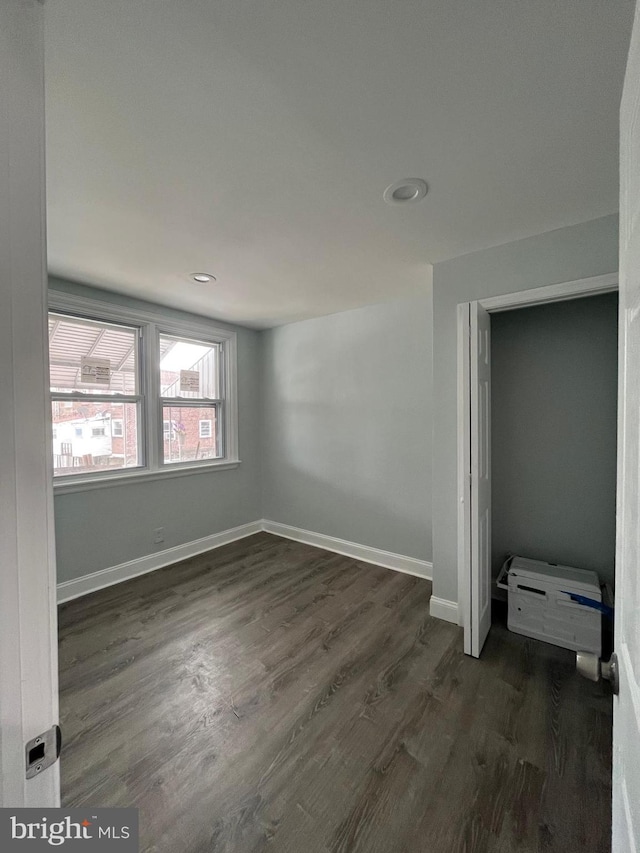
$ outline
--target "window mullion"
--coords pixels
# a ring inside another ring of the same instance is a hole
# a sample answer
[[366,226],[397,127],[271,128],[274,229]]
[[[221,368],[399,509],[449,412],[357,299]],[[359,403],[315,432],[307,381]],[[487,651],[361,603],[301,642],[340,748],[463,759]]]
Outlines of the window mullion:
[[161,405],[159,400],[160,378],[159,361],[160,363],[158,330],[156,323],[149,323],[144,327],[143,334],[145,393],[145,424],[147,455],[147,467],[152,470],[158,470],[161,466],[161,446],[162,436]]
[[217,425],[216,436],[216,451],[219,457],[225,458],[227,452],[226,437],[227,432],[224,420],[224,406],[223,401],[219,401],[216,405],[216,421]]

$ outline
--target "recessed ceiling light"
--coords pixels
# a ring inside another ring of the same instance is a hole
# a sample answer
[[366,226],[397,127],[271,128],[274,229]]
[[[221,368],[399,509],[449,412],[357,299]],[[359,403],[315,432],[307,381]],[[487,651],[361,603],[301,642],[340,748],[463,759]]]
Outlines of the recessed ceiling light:
[[190,276],[195,282],[200,283],[207,283],[212,281],[216,281],[216,277],[211,274],[207,273],[194,273]]
[[407,178],[396,182],[387,187],[383,195],[384,200],[388,203],[393,204],[402,204],[410,202],[416,202],[422,199],[427,194],[428,188],[427,184],[424,180],[415,178]]

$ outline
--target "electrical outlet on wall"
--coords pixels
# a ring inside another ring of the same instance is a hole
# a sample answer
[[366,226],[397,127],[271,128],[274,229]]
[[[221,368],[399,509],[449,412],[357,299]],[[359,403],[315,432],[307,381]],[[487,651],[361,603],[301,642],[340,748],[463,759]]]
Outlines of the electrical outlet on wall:
[[164,542],[164,527],[159,527],[154,530],[154,538],[153,540],[154,544],[159,544]]

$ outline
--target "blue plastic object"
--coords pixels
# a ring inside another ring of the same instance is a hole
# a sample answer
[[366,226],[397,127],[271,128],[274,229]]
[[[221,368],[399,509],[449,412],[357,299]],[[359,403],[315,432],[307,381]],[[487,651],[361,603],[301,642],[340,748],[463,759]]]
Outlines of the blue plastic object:
[[611,607],[601,602],[576,593],[565,591],[561,591],[569,596],[571,600],[581,605],[592,608],[599,611],[606,617],[611,620],[613,620],[614,609]]

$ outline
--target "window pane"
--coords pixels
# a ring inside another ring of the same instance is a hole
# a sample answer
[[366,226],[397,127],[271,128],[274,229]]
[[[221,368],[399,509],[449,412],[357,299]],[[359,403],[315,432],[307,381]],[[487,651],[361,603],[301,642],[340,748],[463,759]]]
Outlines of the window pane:
[[139,386],[137,381],[138,339],[138,330],[131,327],[66,316],[52,313],[49,318],[50,385],[53,392],[83,391],[104,394],[137,394]]
[[138,448],[137,409],[136,403],[108,403],[77,400],[69,407],[57,401],[52,402],[54,476],[88,473],[134,467],[140,465]]
[[185,407],[167,405],[163,407],[163,456],[165,464],[219,458],[217,420],[217,411],[215,407],[193,406]]
[[160,335],[160,376],[162,397],[181,397],[193,399],[218,399],[220,395],[219,382],[220,356],[220,345],[166,335]]

